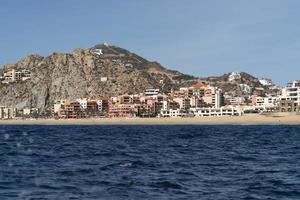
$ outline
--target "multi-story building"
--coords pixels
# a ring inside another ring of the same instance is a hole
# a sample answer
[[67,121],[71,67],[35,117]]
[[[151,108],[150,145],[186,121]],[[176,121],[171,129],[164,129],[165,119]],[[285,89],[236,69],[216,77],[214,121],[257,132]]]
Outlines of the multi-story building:
[[17,70],[13,69],[9,71],[8,71],[3,74],[3,79],[5,79],[1,82],[5,83],[9,83],[17,81],[24,81],[31,78],[31,72],[28,70],[24,69],[20,71],[15,71]]
[[104,114],[108,113],[109,107],[109,98],[107,97],[101,97],[99,98],[101,99],[97,100],[98,108],[99,112],[103,113]]
[[133,113],[134,107],[132,104],[111,104],[109,107],[109,111],[108,116],[111,117],[133,117],[134,115],[134,111]]
[[173,101],[178,103],[179,107],[179,109],[186,110],[190,108],[191,107],[190,100],[189,98],[181,98],[177,97],[179,98],[174,98]]
[[292,112],[299,111],[300,109],[300,80],[297,80],[292,83],[288,83],[286,87],[282,89],[282,94],[279,99],[280,99],[280,111],[285,112]]
[[53,109],[53,113],[57,113],[56,114],[61,110],[64,105],[66,101],[67,100],[57,100],[54,102]]
[[17,109],[12,107],[2,107],[4,106],[0,107],[0,119],[12,119],[16,117],[17,113]]
[[80,106],[83,110],[86,110],[87,109],[88,99],[86,98],[82,98],[84,99],[78,99],[75,101],[79,102]]
[[239,97],[226,96],[225,99],[226,103],[230,105],[241,105],[245,103],[245,97],[241,97],[237,96]]
[[77,101],[66,101],[60,110],[59,109],[58,115],[59,117],[64,118],[81,118],[85,117],[84,112],[83,114],[82,109],[80,103]]
[[191,111],[194,115],[196,117],[204,117],[221,116],[240,116],[243,114],[242,109],[238,107],[226,106],[225,107],[217,108],[192,108]]

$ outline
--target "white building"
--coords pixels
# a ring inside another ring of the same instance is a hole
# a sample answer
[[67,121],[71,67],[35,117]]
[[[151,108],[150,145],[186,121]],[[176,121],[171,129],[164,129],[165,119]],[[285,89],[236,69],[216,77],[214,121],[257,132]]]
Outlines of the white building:
[[12,70],[5,72],[2,77],[3,81],[1,82],[5,83],[9,83],[17,81],[24,81],[31,78],[31,72],[28,70],[24,69],[20,71],[15,71],[17,70],[13,69]]
[[84,99],[76,99],[78,100],[75,100],[79,102],[82,109],[84,110],[88,109],[87,108],[88,99],[86,98],[82,98]]
[[146,96],[158,95],[159,93],[159,89],[146,89],[144,93],[145,97]]
[[194,108],[190,109],[191,111],[195,116],[196,117],[207,117],[224,116],[241,116],[243,113],[242,109],[240,107],[236,107],[228,106],[227,107],[215,108]]
[[282,89],[282,95],[280,96],[280,100],[290,100],[297,104],[298,105],[300,105],[300,80],[298,80],[291,83],[289,83],[286,87]]
[[228,81],[232,82],[238,80],[242,79],[241,78],[241,74],[238,72],[233,72],[229,75],[228,80]]
[[237,96],[239,97],[226,96],[228,97],[225,97],[226,102],[227,102],[231,105],[239,105],[244,104],[245,100],[245,98],[243,97]]
[[12,107],[0,107],[0,119],[11,119],[15,118],[17,113],[17,109]]
[[180,109],[172,110],[174,109],[170,109],[166,110],[161,110],[160,116],[163,117],[170,117],[172,118],[183,117],[187,115],[186,111]]
[[101,82],[105,82],[109,79],[106,77],[101,77],[100,80]]
[[273,86],[274,84],[272,80],[270,79],[263,78],[258,81],[264,86]]
[[53,107],[53,111],[54,113],[58,113],[64,104],[65,104],[66,100],[56,100],[54,103]]

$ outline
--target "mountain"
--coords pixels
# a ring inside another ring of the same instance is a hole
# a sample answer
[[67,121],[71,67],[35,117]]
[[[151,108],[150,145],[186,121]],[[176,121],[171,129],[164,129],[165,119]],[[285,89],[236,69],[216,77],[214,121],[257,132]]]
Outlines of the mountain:
[[179,86],[190,85],[195,82],[197,78],[175,71],[167,69],[156,62],[151,62],[137,55],[119,47],[103,44],[87,49],[75,49],[71,54],[67,53],[54,53],[46,57],[35,55],[31,55],[20,61],[15,64],[5,65],[0,71],[1,75],[13,69],[16,71],[27,70],[31,71],[31,78],[23,81],[16,81],[9,83],[0,83],[0,105],[5,106],[13,106],[19,108],[28,106],[38,108],[42,111],[50,111],[51,107],[55,100],[83,98],[97,99],[101,96],[112,96],[126,93],[130,94],[143,92],[146,88],[158,88],[164,91],[168,91],[172,88],[178,88]]
[[[25,70],[31,72],[30,79],[5,83],[0,82],[0,106],[11,106],[19,108],[28,107],[33,107],[38,108],[43,112],[49,112],[55,100],[84,98],[97,99],[101,96],[113,96],[127,93],[130,94],[135,94],[143,92],[146,88],[158,88],[164,92],[169,92],[172,88],[177,89],[180,87],[191,86],[200,80],[199,78],[176,71],[168,69],[162,66],[157,62],[151,62],[142,57],[122,48],[105,44],[101,44],[87,49],[76,49],[71,53],[54,53],[46,57],[35,55],[31,55],[20,61],[15,64],[6,65],[0,69],[0,75],[13,69],[18,72]],[[230,81],[230,73],[219,76],[208,77],[200,79],[212,86],[216,86],[222,89],[224,93],[234,96],[237,95],[249,95],[255,93],[256,90],[267,92],[269,89],[261,85],[258,79],[242,71],[238,80]]]

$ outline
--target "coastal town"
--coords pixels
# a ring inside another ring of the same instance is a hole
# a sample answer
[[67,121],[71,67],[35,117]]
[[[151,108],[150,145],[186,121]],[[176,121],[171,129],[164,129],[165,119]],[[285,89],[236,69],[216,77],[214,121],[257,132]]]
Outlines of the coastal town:
[[[220,88],[210,85],[207,82],[199,80],[197,83],[189,87],[183,87],[176,90],[172,89],[168,93],[164,93],[155,88],[150,88],[139,94],[124,94],[117,96],[101,96],[95,99],[82,98],[74,99],[57,99],[53,104],[49,118],[62,119],[97,118],[176,118],[182,117],[186,118],[197,117],[220,117],[241,116],[250,113],[290,112],[298,113],[300,110],[300,81],[294,81],[283,88],[277,88],[276,93],[267,94],[261,95],[257,94],[238,96],[234,96],[223,92]],[[38,118],[45,117],[40,115],[38,108],[28,107],[19,108],[13,107],[0,106],[0,119]],[[21,82],[30,79],[31,75],[30,70],[24,70],[18,71],[13,69],[4,73],[0,78],[3,84],[10,84],[16,82]],[[241,78],[240,72],[232,72],[228,78],[228,82],[235,82]],[[273,85],[272,81],[268,79],[261,79],[260,83],[271,88]],[[249,85],[239,85],[246,91],[250,92],[252,89]]]

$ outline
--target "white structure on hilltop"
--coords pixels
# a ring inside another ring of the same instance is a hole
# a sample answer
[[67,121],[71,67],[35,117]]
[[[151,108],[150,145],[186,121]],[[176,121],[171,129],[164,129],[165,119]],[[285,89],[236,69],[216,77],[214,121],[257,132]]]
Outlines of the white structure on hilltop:
[[274,84],[272,80],[270,79],[263,78],[258,81],[264,86],[274,86]]
[[93,53],[100,56],[101,55],[103,55],[102,49],[96,49],[92,50],[92,52]]
[[228,81],[232,82],[238,80],[242,79],[241,78],[241,74],[238,72],[233,72],[229,75],[228,80]]
[[100,81],[103,82],[105,82],[109,79],[106,77],[100,77]]

